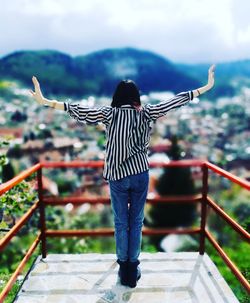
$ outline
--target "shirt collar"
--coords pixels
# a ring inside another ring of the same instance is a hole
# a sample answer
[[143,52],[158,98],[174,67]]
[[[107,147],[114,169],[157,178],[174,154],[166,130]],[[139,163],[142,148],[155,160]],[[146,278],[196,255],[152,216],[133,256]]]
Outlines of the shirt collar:
[[122,108],[134,108],[132,105],[128,104],[120,106]]

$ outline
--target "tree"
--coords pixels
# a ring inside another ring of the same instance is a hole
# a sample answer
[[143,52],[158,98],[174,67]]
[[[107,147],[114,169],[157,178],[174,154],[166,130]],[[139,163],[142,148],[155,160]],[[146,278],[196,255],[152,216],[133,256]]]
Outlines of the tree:
[[[190,204],[185,202],[183,203],[174,203],[160,204],[152,206],[149,212],[150,223],[149,225],[153,227],[163,227],[174,228],[182,226],[186,226],[191,225],[195,217],[195,205]],[[161,196],[166,196],[191,195],[195,194],[195,189],[193,180],[192,180],[190,168],[186,167],[168,167],[164,169],[164,173],[160,176],[156,184],[156,189]],[[180,160],[182,151],[178,143],[177,136],[173,135],[171,139],[172,145],[170,150],[168,154],[171,160]],[[162,237],[157,237],[155,243],[158,247]],[[146,224],[147,226],[147,219]]]

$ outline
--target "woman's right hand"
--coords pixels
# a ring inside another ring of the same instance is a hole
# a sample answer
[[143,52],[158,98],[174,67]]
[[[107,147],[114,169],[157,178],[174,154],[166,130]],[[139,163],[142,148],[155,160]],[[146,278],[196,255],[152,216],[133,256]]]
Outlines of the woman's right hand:
[[211,65],[208,71],[208,82],[207,84],[210,90],[214,85],[214,75],[215,65],[213,65],[215,64]]
[[214,85],[215,80],[214,79],[214,75],[215,65],[213,65],[215,64],[211,65],[208,71],[208,81],[206,85],[197,89],[196,89],[192,91],[193,93],[193,97],[198,97],[202,94],[206,92],[211,89]]
[[32,78],[32,81],[34,85],[34,91],[30,90],[30,92],[32,96],[39,104],[44,105],[45,101],[44,103],[44,98],[41,91],[39,82],[38,81],[36,77],[34,75]]

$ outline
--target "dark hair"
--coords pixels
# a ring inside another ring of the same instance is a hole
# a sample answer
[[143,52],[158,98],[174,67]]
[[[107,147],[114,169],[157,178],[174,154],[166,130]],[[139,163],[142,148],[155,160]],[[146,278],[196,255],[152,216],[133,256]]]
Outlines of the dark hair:
[[141,106],[140,94],[138,89],[135,83],[131,80],[122,80],[117,86],[115,91],[113,97],[111,105],[113,107],[119,107],[123,105]]

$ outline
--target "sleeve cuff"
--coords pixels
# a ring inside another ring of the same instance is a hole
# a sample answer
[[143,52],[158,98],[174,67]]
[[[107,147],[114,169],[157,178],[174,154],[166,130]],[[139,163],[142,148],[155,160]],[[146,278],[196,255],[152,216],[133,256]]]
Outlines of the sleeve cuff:
[[67,104],[69,103],[64,102],[64,111],[68,112],[69,105]]
[[193,90],[189,91],[189,96],[190,100],[193,100],[194,95],[193,97],[193,91],[191,91]]

